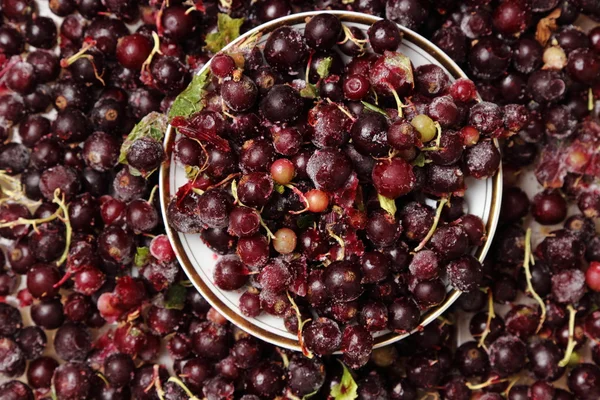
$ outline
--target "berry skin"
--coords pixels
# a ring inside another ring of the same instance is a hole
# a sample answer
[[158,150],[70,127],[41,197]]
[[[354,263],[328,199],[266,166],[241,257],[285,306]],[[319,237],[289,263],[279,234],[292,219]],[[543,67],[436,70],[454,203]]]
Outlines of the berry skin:
[[585,279],[587,286],[594,291],[600,292],[600,262],[591,262],[586,272]]

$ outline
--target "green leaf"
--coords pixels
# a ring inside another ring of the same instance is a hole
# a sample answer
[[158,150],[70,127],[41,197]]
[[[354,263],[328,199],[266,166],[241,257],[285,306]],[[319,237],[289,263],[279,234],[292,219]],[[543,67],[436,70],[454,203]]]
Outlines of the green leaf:
[[311,84],[307,82],[305,87],[298,92],[300,93],[301,97],[306,98],[316,98],[317,96],[317,90],[316,85],[312,84]]
[[420,152],[416,158],[412,161],[412,164],[413,166],[422,167],[427,163],[427,161],[423,152]]
[[389,117],[389,116],[386,111],[379,107],[370,103],[363,101],[361,101],[361,102],[365,108],[366,109],[370,111],[376,112],[381,114],[385,116],[385,117]]
[[239,37],[241,27],[244,22],[244,18],[234,19],[227,15],[228,14],[218,13],[217,32],[208,34],[206,38],[206,44],[205,48],[211,52],[216,54],[229,43]]
[[[120,150],[119,163],[128,165],[127,158],[127,153],[132,144],[139,139],[146,138],[152,139],[162,143],[167,126],[168,121],[166,115],[156,112],[152,112],[144,117],[138,124],[136,124],[123,143]],[[130,174],[138,176],[140,175],[145,177],[149,176],[154,171],[140,171],[130,167]]]
[[141,267],[145,265],[148,260],[150,256],[150,252],[148,247],[138,247],[134,258],[134,265],[137,267]]
[[349,370],[344,364],[340,362],[343,368],[343,374],[340,382],[331,388],[330,396],[335,400],[352,400],[357,398],[358,396],[357,392],[358,386],[354,380]]
[[283,194],[285,190],[285,187],[283,185],[279,184],[275,184],[274,186],[275,192],[276,190],[279,194]]
[[323,79],[329,76],[332,63],[332,57],[327,57],[323,59],[322,59],[318,65],[316,69],[316,71],[320,78]]
[[173,118],[178,116],[187,117],[194,113],[201,111],[203,107],[202,101],[206,93],[205,89],[210,82],[210,70],[207,68],[202,74],[196,75],[193,78],[188,87],[179,94],[174,101],[169,111],[169,118]]
[[165,308],[170,309],[176,309],[180,310],[184,308],[184,305],[186,297],[186,291],[185,287],[177,283],[170,286],[167,292],[165,299]]
[[[135,168],[130,166],[128,166],[129,172],[132,176],[143,176],[144,174],[142,172]],[[155,170],[151,171],[150,171],[148,175],[152,173]]]
[[380,203],[380,206],[390,214],[394,217],[397,210],[397,208],[394,199],[391,199],[381,195],[382,194],[378,194],[378,199]]

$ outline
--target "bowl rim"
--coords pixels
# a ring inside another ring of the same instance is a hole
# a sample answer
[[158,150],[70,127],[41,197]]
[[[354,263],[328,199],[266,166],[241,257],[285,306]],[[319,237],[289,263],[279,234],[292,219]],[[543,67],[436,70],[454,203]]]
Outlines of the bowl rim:
[[[281,336],[273,332],[253,324],[223,303],[199,275],[182,246],[178,232],[171,228],[167,221],[167,209],[170,199],[170,178],[171,157],[160,166],[159,181],[160,204],[166,232],[175,252],[180,265],[194,286],[207,301],[213,307],[223,315],[232,323],[251,335],[275,345],[297,351],[302,350],[298,340]],[[293,14],[260,25],[239,36],[220,51],[227,51],[241,41],[256,33],[267,34],[280,27],[294,25],[305,22],[307,18],[320,14],[334,14],[343,22],[356,23],[370,25],[383,19],[372,15],[348,11],[333,10],[329,11],[315,11]],[[492,179],[492,196],[488,220],[486,224],[486,240],[484,244],[477,248],[475,255],[482,263],[489,250],[498,224],[502,193],[502,164]],[[397,24],[404,37],[425,51],[444,67],[455,79],[468,78],[464,71],[447,55],[443,51],[421,35],[401,25]],[[430,323],[444,313],[460,296],[462,292],[453,288],[447,295],[443,303],[423,314],[418,327],[413,331],[401,334],[392,331],[375,338],[374,348],[382,347],[391,344],[404,338]],[[168,155],[176,137],[176,130],[169,124],[165,133],[164,146]],[[211,59],[196,74],[200,74],[210,66]],[[498,148],[498,140],[493,140]]]

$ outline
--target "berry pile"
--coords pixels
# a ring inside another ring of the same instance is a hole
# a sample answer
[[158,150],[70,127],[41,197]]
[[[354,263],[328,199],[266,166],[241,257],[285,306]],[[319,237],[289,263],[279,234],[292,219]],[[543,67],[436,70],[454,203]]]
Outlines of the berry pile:
[[[217,54],[195,88],[201,93],[192,110],[175,100],[169,115],[181,135],[174,145],[175,159],[191,178],[171,201],[167,212],[170,225],[180,233],[199,234],[210,248],[223,255],[216,263],[213,283],[222,290],[243,290],[239,306],[244,315],[254,318],[263,312],[284,318],[288,330],[298,334],[307,354],[325,355],[341,349],[346,363],[356,369],[368,361],[373,342],[371,333],[389,329],[402,334],[418,328],[421,313],[443,303],[447,291],[442,275],[458,290],[469,291],[479,287],[483,268],[469,251],[485,242],[485,225],[479,217],[464,213],[465,176],[483,179],[493,176],[500,165],[500,154],[492,139],[513,134],[523,125],[501,116],[520,106],[477,102],[475,84],[465,78],[452,82],[443,69],[430,63],[413,68],[409,58],[397,50],[403,38],[395,23],[383,19],[369,27],[366,40],[339,21],[334,14],[319,14],[308,21],[303,33],[285,26],[272,31],[262,47],[253,36],[229,51]],[[426,203],[428,198],[438,202],[437,210]]]
[[[597,146],[600,135],[600,27],[585,32],[573,25],[581,14],[600,20],[600,2],[593,0],[187,0],[51,0],[0,0],[0,294],[0,400],[201,399],[314,399],[593,400],[600,398],[600,240],[596,228],[600,211]],[[169,121],[182,133],[172,151],[191,179],[170,206],[169,223],[179,230],[198,233],[221,257],[214,279],[225,290],[244,290],[239,308],[250,317],[265,312],[280,315],[291,332],[301,332],[307,355],[282,350],[246,335],[209,306],[181,272],[158,210],[157,169],[169,156],[161,144]],[[463,212],[464,175],[485,178],[496,170],[500,157],[490,138],[500,138],[506,179],[500,227],[489,256],[483,265],[465,254],[485,238],[481,220]],[[283,15],[317,9],[345,9],[387,17],[364,34],[326,14],[311,20],[302,34],[286,27],[275,32],[263,50],[254,46],[255,37],[224,55],[220,50],[243,31]],[[435,66],[414,67],[396,49],[403,39],[392,21],[419,31],[448,53],[474,79],[452,82]],[[418,325],[421,312],[443,300],[446,294],[443,278],[465,292],[450,312],[399,343],[371,351],[372,332],[388,329],[405,332]],[[195,74],[214,55],[209,74]],[[541,183],[533,191],[528,176]],[[339,347],[344,356],[326,355]],[[476,89],[484,102],[475,104]]]

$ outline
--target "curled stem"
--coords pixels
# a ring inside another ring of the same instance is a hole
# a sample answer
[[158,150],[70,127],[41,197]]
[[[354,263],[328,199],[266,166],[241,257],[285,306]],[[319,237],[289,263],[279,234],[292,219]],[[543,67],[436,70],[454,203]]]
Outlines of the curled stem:
[[336,235],[330,227],[329,228],[328,226],[327,231],[330,237],[337,241],[340,246],[341,250],[341,252],[339,256],[338,255],[338,260],[343,260],[345,256],[345,243],[343,239],[340,236]]
[[[286,353],[282,349],[277,347],[276,350],[280,357],[281,357],[284,368],[286,368],[287,369],[289,365],[289,358]],[[289,292],[288,295],[289,297]]]
[[155,377],[155,389],[158,396],[160,400],[164,400],[164,395],[165,393],[162,387],[162,384],[160,380],[159,370],[160,366],[156,364],[153,366]]
[[479,384],[471,384],[470,382],[466,382],[466,386],[471,390],[475,391],[476,390],[480,390],[492,385],[500,383],[507,382],[509,378],[499,379],[495,376],[491,376],[488,380]]
[[397,107],[398,117],[402,118],[403,116],[403,112],[402,108],[406,106],[402,103],[402,102],[397,92],[390,84],[388,87],[392,93],[396,103]]
[[364,39],[357,39],[346,25],[342,24],[342,26],[344,34],[344,39],[336,44],[341,45],[342,45],[349,41],[353,42],[360,50],[359,51],[359,55],[360,55],[364,54],[365,48],[364,44],[368,42],[368,40]]
[[569,312],[569,331],[568,342],[564,357],[558,364],[558,366],[563,367],[567,366],[571,358],[574,349],[576,345],[576,342],[574,338],[575,321],[575,317],[577,312],[572,305],[568,305],[567,308]]
[[59,197],[60,193],[60,189],[57,188],[54,193],[53,203],[57,204],[63,215],[58,217],[64,223],[66,230],[66,239],[65,248],[61,256],[57,262],[56,260],[56,265],[59,266],[66,261],[70,247],[72,234],[72,228],[69,217],[68,211],[68,207],[66,203],[64,194]]
[[295,311],[298,324],[298,330],[297,334],[299,343],[301,347],[303,355],[309,358],[313,358],[314,356],[312,352],[306,348],[304,342],[302,333],[304,325],[312,319],[303,320],[299,309],[297,305],[287,290],[286,294],[291,304],[294,311]]
[[539,323],[537,328],[536,333],[540,330],[546,318],[546,308],[545,304],[543,300],[537,293],[533,287],[532,282],[532,275],[530,269],[530,261],[532,260],[531,241],[531,228],[526,230],[525,243],[525,253],[523,265],[525,272],[528,290],[532,296],[537,302],[540,306],[541,314]]
[[488,314],[485,328],[481,335],[478,345],[480,347],[486,348],[485,344],[485,340],[488,335],[491,331],[490,326],[491,328],[491,322],[495,317],[495,312],[493,302],[493,293],[490,287],[487,289],[488,301]]
[[503,393],[507,398],[508,396],[508,395],[513,387],[515,385],[520,381],[521,377],[519,376],[517,376],[509,381],[509,383],[506,389]]
[[424,248],[435,232],[440,219],[443,208],[448,202],[448,198],[442,198],[439,203],[437,208],[435,217],[432,225],[430,229],[425,237],[413,251],[417,252]]
[[275,239],[275,235],[272,232],[268,227],[262,218],[261,216],[260,221],[260,223],[262,227],[266,230],[267,236],[269,240],[269,241]]
[[153,48],[150,53],[149,55],[142,65],[142,69],[141,67],[142,72],[149,70],[150,65],[154,56],[157,54],[163,54],[160,50],[160,41],[159,37],[157,33],[153,31],[152,33],[153,43]]
[[106,378],[100,371],[96,372],[96,376],[97,376],[103,381],[106,386],[110,386],[110,384]]
[[13,228],[17,226],[25,225],[29,226],[30,225],[34,227],[34,229],[40,224],[50,222],[58,218],[62,211],[63,210],[58,210],[46,218],[33,219],[19,218],[13,221],[6,222],[0,223],[0,228]]
[[298,196],[300,200],[305,206],[302,210],[298,211],[289,211],[290,214],[300,214],[305,212],[308,211],[310,206],[308,201],[305,195],[298,189],[294,186],[290,184],[286,184],[285,187],[291,190]]
[[87,53],[86,52],[96,44],[96,42],[92,40],[93,41],[88,41],[84,43],[82,47],[78,52],[67,58],[65,58],[61,59],[60,64],[61,68],[66,68],[83,56]]
[[71,56],[67,58],[60,61],[61,68],[66,68],[78,60],[84,58],[88,59],[92,66],[94,73],[96,79],[101,82],[104,87],[106,82],[103,79],[103,73],[99,75],[93,56],[85,53],[96,44],[96,41],[92,40],[84,43],[82,47],[78,52]]
[[155,194],[158,188],[158,185],[155,185],[152,190],[150,195],[149,198],[148,202],[151,204],[152,204]]

